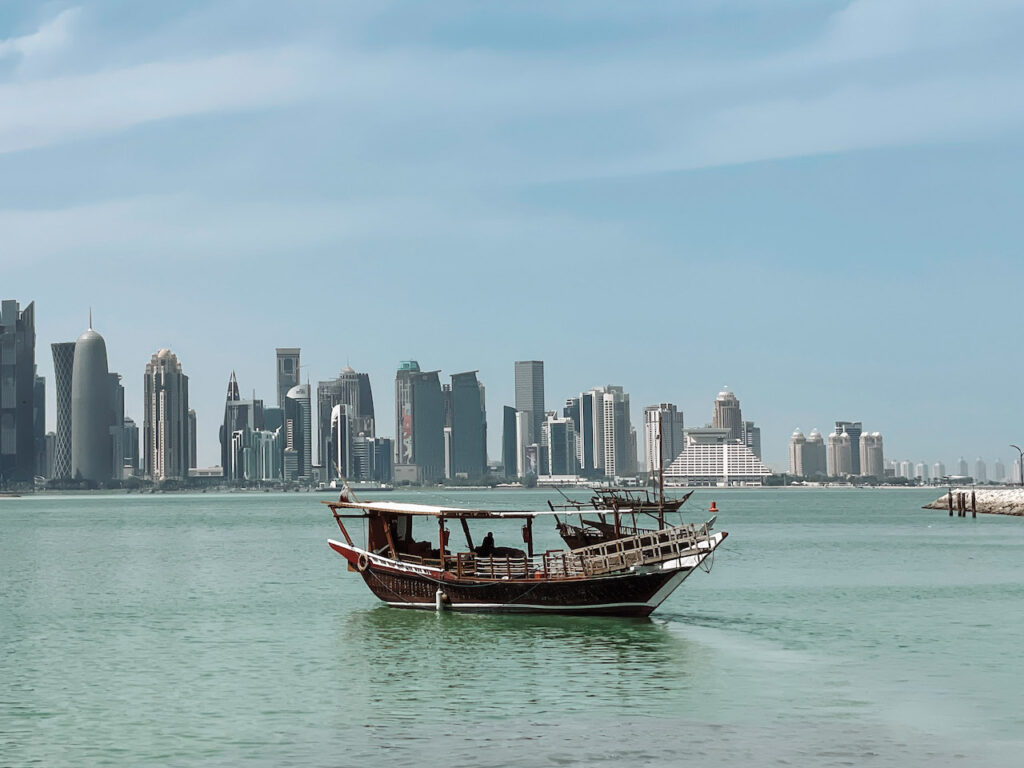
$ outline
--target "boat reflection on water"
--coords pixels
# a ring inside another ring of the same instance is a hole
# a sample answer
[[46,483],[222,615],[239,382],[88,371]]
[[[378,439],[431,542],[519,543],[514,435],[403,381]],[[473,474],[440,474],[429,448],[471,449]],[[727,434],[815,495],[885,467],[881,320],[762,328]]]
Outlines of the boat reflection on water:
[[520,702],[523,713],[535,716],[615,710],[638,705],[649,711],[669,702],[682,689],[700,687],[696,679],[707,666],[706,650],[674,634],[665,622],[540,614],[463,614],[396,611],[382,607],[345,614],[339,629],[338,652],[345,656],[347,698],[365,709],[367,721],[421,719],[427,711],[439,717],[463,716],[470,710],[481,716],[509,712],[510,702]]

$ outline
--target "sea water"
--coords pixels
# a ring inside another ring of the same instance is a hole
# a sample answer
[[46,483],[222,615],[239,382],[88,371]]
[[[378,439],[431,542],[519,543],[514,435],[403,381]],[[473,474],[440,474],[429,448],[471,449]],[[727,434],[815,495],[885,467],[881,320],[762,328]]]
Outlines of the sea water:
[[[730,532],[709,573],[697,572],[648,620],[546,616],[464,615],[383,607],[324,541],[340,534],[316,494],[43,495],[0,501],[0,765],[357,766],[378,763],[425,766],[681,765],[1019,766],[1024,758],[1024,519],[990,516],[963,519],[920,509],[937,491],[834,489],[699,490],[683,508],[687,521],[704,521],[710,500],[719,505],[718,529]],[[535,509],[551,496],[543,491],[416,491],[391,497],[428,503]],[[473,523],[476,538],[493,528],[499,545],[520,540],[517,521]],[[560,546],[553,526],[543,519],[534,527],[538,549]]]

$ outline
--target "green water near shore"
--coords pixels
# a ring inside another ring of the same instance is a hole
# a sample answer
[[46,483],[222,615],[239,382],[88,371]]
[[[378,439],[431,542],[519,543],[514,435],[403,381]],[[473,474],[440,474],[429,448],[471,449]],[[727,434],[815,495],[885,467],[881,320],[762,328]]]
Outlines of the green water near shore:
[[[697,573],[647,621],[544,616],[439,615],[383,608],[324,542],[337,531],[326,509],[308,493],[139,496],[41,496],[0,500],[0,757],[1,765],[358,765],[385,760],[394,765],[676,765],[687,759],[718,765],[1017,765],[1024,742],[1024,677],[1017,659],[1024,635],[1024,527],[1021,520],[997,516],[961,519],[919,509],[935,491],[789,490],[699,490],[687,507],[719,502],[719,528],[730,532],[710,574]],[[460,505],[534,506],[549,498],[543,491],[423,492],[394,497]],[[518,535],[517,524],[493,524],[499,544]],[[558,546],[554,531],[540,528],[538,545]]]

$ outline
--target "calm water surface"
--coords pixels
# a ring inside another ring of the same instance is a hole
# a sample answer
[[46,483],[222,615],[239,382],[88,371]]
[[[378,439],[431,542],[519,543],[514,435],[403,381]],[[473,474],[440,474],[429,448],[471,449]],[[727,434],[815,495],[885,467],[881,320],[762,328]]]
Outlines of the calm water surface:
[[[308,494],[52,496],[0,500],[0,765],[165,765],[349,766],[384,760],[395,765],[498,766],[597,765],[677,765],[689,759],[716,765],[1018,766],[1024,747],[1024,520],[993,516],[962,520],[919,509],[935,492],[834,490],[698,491],[688,505],[690,520],[714,498],[721,509],[719,527],[730,532],[710,574],[697,573],[648,620],[434,614],[384,608],[324,542],[338,532],[318,497]],[[468,492],[395,495],[426,502],[520,508],[545,503],[545,492]],[[518,535],[517,524],[493,524],[499,543]],[[542,524],[538,544],[557,547],[555,532]]]

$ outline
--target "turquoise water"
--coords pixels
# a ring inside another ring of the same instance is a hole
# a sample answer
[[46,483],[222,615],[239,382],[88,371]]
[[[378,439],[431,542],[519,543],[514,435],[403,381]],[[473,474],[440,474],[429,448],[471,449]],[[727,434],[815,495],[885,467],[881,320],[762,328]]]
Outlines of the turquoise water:
[[[0,766],[183,765],[347,766],[385,760],[394,765],[499,766],[596,765],[675,765],[695,759],[711,765],[1017,766],[1024,746],[1024,520],[991,516],[965,520],[919,509],[933,491],[795,490],[698,491],[687,507],[719,502],[719,528],[730,531],[710,574],[696,573],[648,620],[435,614],[382,607],[324,541],[338,532],[318,497],[308,494],[45,496],[0,501]],[[520,508],[544,503],[544,492],[468,492],[395,495],[421,501]],[[518,535],[517,524],[493,524],[499,542]],[[540,526],[539,545],[556,546],[554,531]]]

